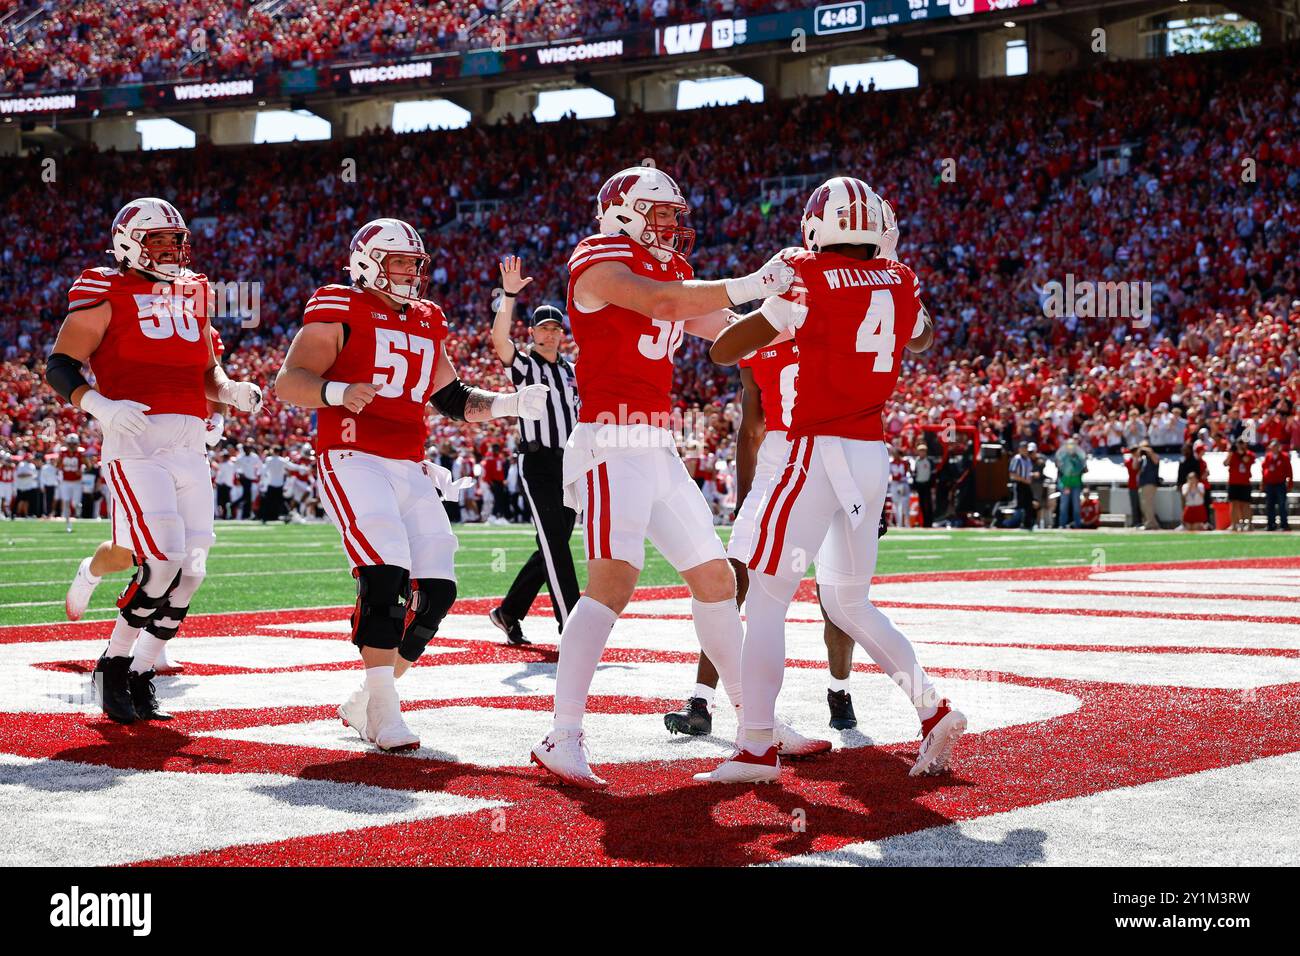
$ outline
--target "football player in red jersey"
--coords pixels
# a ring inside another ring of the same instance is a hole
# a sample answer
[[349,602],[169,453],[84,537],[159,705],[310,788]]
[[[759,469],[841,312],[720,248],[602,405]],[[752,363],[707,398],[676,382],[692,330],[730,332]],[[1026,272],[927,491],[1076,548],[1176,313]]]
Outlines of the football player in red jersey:
[[467,387],[459,378],[446,352],[447,325],[442,309],[425,299],[430,259],[416,230],[398,219],[378,219],[364,225],[352,239],[348,267],[353,286],[329,285],[317,290],[305,308],[303,326],[294,338],[274,386],[281,399],[317,411],[318,470],[326,509],[339,530],[357,583],[358,596],[352,619],[352,640],[360,649],[366,681],[339,710],[342,720],[383,751],[417,749],[420,740],[403,719],[394,681],[418,659],[456,598],[454,559],[457,544],[439,493],[453,488],[448,472],[426,459],[426,405],[431,402],[444,416],[479,423],[497,417],[540,417],[545,407],[546,385],[527,386],[518,392],[493,393]]
[[[580,354],[575,368],[581,407],[564,455],[565,502],[582,512],[589,584],[566,621],[560,644],[553,729],[532,749],[531,759],[566,782],[596,789],[607,784],[590,769],[582,723],[591,682],[613,625],[633,593],[644,559],[647,537],[682,576],[691,591],[693,619],[701,646],[718,670],[733,705],[740,707],[740,653],[743,631],[735,600],[736,582],[714,528],[710,508],[678,456],[672,414],[673,357],[686,331],[711,340],[734,317],[729,308],[786,290],[794,271],[777,257],[751,275],[720,281],[696,281],[687,258],[695,233],[682,222],[689,210],[675,181],[656,167],[633,167],[613,175],[598,192],[596,214],[602,232],[580,241],[570,258],[567,311]],[[808,740],[780,727],[781,745],[789,750],[826,749],[828,742]]]
[[[798,350],[792,341],[786,340],[769,346],[740,361],[742,415],[736,453],[737,483],[737,506],[728,553],[738,584],[737,604],[743,605],[748,584],[745,560],[732,553],[738,545],[749,540],[761,494],[772,474],[782,469],[789,452],[787,433],[794,404],[799,363]],[[857,722],[848,690],[854,642],[822,612],[830,675],[827,696],[831,728],[839,730],[853,729]],[[665,724],[669,732],[704,736],[712,732],[711,706],[719,675],[705,654],[701,654],[697,667],[696,686],[682,709],[664,716]],[[755,487],[759,494],[748,494]]]
[[919,296],[919,282],[908,266],[880,255],[888,226],[883,201],[862,181],[838,176],[817,188],[807,202],[802,223],[805,248],[785,253],[798,275],[788,294],[767,299],[760,310],[722,333],[710,351],[715,361],[728,365],[793,329],[800,356],[801,375],[791,417],[789,457],[763,490],[756,524],[741,547],[750,572],[742,672],[747,704],[740,750],[712,772],[696,777],[711,782],[771,781],[778,778],[780,763],[773,736],[775,702],[781,686],[785,659],[784,625],[787,609],[813,555],[817,555],[817,580],[823,608],[831,620],[852,637],[901,688],[918,711],[923,741],[911,775],[941,770],[967,718],[937,696],[908,639],[869,601],[868,592],[876,561],[877,529],[885,498],[889,461],[881,413],[896,386],[904,348],[917,353],[929,347],[934,331]]
[[[81,561],[65,596],[65,613],[69,621],[81,620],[95,590],[104,576],[136,568],[137,562],[131,548],[118,543],[114,538],[99,544],[92,555]],[[209,400],[207,404],[210,414],[205,424],[204,440],[207,447],[215,446],[220,440],[224,423],[223,404]],[[173,659],[168,649],[171,642],[167,641],[162,645],[154,662],[155,674],[161,676],[181,673],[184,667]],[[220,363],[224,350],[224,345],[216,328],[210,327],[214,358]],[[108,485],[110,501],[112,496],[112,487]]]
[[60,475],[57,497],[65,518],[65,531],[72,533],[72,520],[79,506],[81,498],[81,479],[87,464],[85,453],[76,434],[68,434],[64,444],[58,451],[57,458]]
[[[261,407],[261,390],[252,383],[230,381],[217,362],[208,330],[206,277],[190,271],[189,231],[179,213],[165,199],[147,198],[130,201],[113,220],[110,251],[117,268],[89,268],[72,284],[67,314],[47,365],[46,379],[55,391],[99,421],[103,434],[101,463],[112,498],[113,543],[130,544],[138,569],[118,601],[119,612],[107,650],[96,666],[95,677],[106,715],[123,724],[139,719],[169,719],[159,706],[153,685],[154,665],[165,644],[176,633],[205,574],[206,556],[213,542],[213,493],[204,440],[208,400],[223,402],[249,412]],[[97,381],[92,388],[80,370],[88,360]]]

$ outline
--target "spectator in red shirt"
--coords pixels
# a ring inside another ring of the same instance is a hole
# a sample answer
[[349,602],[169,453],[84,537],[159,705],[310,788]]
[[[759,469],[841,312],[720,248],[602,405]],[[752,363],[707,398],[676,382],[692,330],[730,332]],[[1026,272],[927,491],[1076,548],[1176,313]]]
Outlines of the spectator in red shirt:
[[1287,495],[1293,484],[1294,475],[1289,452],[1283,448],[1279,440],[1275,439],[1270,442],[1262,463],[1262,483],[1266,499],[1267,530],[1273,531],[1278,529],[1279,523],[1276,519],[1280,514],[1280,530],[1289,531]]
[[1142,512],[1138,481],[1138,477],[1141,467],[1138,450],[1130,447],[1124,456],[1124,464],[1128,475],[1127,484],[1133,523],[1135,526],[1142,521]]
[[1227,457],[1228,477],[1228,495],[1230,506],[1230,529],[1235,530],[1249,531],[1251,524],[1251,494],[1252,488],[1250,478],[1251,467],[1255,459],[1244,438],[1237,438]]
[[490,486],[493,497],[493,517],[498,520],[510,521],[512,508],[510,498],[505,484],[506,468],[500,444],[492,444],[489,452],[482,460],[483,479]]

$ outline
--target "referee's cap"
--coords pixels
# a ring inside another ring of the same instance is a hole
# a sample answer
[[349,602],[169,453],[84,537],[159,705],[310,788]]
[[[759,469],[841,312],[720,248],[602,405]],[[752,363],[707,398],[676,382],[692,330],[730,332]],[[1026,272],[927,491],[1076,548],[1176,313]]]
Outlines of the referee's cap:
[[563,331],[566,327],[565,317],[561,310],[551,305],[541,305],[533,311],[530,321],[530,327],[535,328],[544,324],[551,323],[556,325]]

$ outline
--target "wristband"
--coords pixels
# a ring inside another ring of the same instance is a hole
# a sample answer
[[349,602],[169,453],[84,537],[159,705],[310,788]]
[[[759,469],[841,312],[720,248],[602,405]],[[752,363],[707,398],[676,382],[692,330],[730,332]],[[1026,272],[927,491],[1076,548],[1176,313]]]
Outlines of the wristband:
[[509,298],[513,298],[517,297],[518,292],[513,293],[502,290],[504,296]]
[[323,384],[321,392],[322,398],[324,402],[327,406],[338,406],[343,404],[345,392],[348,387],[348,383],[333,381],[328,381]]

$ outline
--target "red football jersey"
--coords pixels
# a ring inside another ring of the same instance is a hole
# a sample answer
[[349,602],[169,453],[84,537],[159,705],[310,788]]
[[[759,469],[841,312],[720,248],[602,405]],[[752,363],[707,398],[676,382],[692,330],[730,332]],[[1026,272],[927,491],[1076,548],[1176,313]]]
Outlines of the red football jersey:
[[792,339],[762,348],[751,357],[740,361],[740,367],[749,368],[759,390],[766,431],[786,431],[790,427],[796,392],[796,382],[799,366],[799,352]]
[[684,336],[684,323],[661,320],[610,303],[592,312],[582,312],[574,303],[574,287],[586,268],[605,262],[623,263],[637,275],[662,281],[676,281],[694,278],[693,268],[684,258],[675,254],[669,262],[661,263],[627,236],[598,234],[581,241],[570,258],[567,304],[573,337],[581,352],[575,366],[580,405],[579,422],[631,424],[630,418],[665,424],[670,413],[674,355]]
[[14,482],[15,466],[9,464],[4,465],[0,465],[0,484]]
[[101,342],[89,359],[97,390],[110,399],[139,401],[149,406],[148,414],[183,414],[206,418],[205,373],[212,361],[209,338],[204,333],[207,290],[207,278],[196,274],[169,284],[132,271],[121,272],[111,268],[86,269],[69,290],[69,313],[109,301],[112,316]]
[[794,250],[786,258],[796,269],[796,281],[785,295],[767,300],[762,310],[778,324],[794,330],[802,370],[788,435],[792,439],[812,434],[872,441],[885,441],[882,413],[896,386],[904,346],[923,329],[918,278],[905,264],[889,259],[858,260],[837,253]]
[[75,451],[64,447],[59,450],[59,467],[64,481],[79,481],[82,475],[83,465],[83,459],[80,451]]
[[374,293],[342,285],[328,285],[317,290],[304,309],[304,324],[320,322],[344,324],[345,333],[344,347],[323,377],[332,381],[373,384],[380,391],[359,415],[340,405],[317,409],[317,450],[350,449],[394,459],[423,460],[427,437],[426,406],[432,394],[438,359],[448,332],[444,314],[435,303],[424,301],[399,310]]

